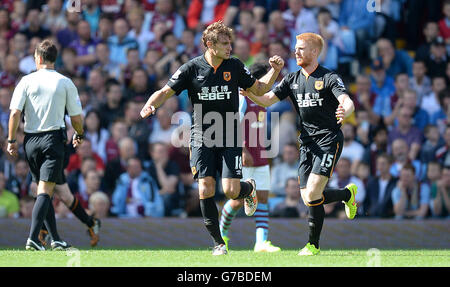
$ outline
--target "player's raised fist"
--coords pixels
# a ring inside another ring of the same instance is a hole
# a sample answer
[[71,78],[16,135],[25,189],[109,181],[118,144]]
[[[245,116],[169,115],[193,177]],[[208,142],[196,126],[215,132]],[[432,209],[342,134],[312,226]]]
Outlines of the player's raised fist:
[[143,118],[145,118],[155,113],[155,109],[156,110],[154,106],[152,105],[148,105],[146,104],[142,109],[140,113],[140,116]]
[[284,60],[279,56],[275,55],[269,59],[269,63],[271,67],[278,71],[282,69],[284,65]]

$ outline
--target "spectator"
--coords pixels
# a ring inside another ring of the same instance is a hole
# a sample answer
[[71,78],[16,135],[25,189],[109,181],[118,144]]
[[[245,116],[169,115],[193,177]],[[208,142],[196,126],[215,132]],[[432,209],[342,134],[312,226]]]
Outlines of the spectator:
[[283,43],[284,46],[289,47],[291,46],[291,33],[287,26],[286,27],[286,23],[283,19],[283,15],[281,11],[276,10],[271,13],[270,12],[269,21],[269,36],[270,42],[279,42]]
[[89,200],[91,195],[96,192],[100,191],[100,187],[101,181],[100,175],[95,169],[91,169],[85,172],[84,176],[85,190],[83,190],[83,199],[81,203],[83,207],[88,208],[89,206]]
[[254,23],[258,23],[262,21],[264,14],[266,10],[264,6],[265,6],[265,0],[257,0],[253,1],[253,0],[248,1],[248,0],[245,1],[231,0],[224,16],[224,24],[231,27],[239,11],[247,10],[251,10],[254,15]]
[[449,150],[450,146],[450,125],[447,125],[444,132],[443,136],[444,142],[445,140],[445,145],[437,149],[435,157],[441,164],[443,166],[450,166],[450,154]]
[[39,15],[40,11],[37,9],[30,9],[27,13],[27,17],[26,26],[21,31],[21,33],[25,34],[29,40],[34,37],[38,37],[42,39],[44,39],[50,36],[51,32],[47,29],[41,26]]
[[432,196],[430,205],[433,217],[444,217],[449,218],[450,214],[450,167],[447,166],[442,169],[442,178],[437,181],[437,188],[435,196]]
[[148,95],[151,95],[154,88],[149,81],[148,75],[145,69],[141,68],[137,68],[133,70],[129,87],[125,92],[125,99],[128,101],[137,101],[141,102],[144,101],[148,98]]
[[55,35],[59,31],[67,27],[67,21],[64,13],[62,8],[63,6],[63,0],[49,0],[40,15],[40,20],[41,18],[44,27],[49,30]]
[[140,217],[145,216],[156,217],[160,217],[164,216],[164,205],[162,197],[159,195],[159,191],[155,181],[144,171],[142,171],[141,162],[137,157],[131,157],[127,163],[127,171],[120,176],[116,187],[112,196],[112,205],[111,212],[120,217]]
[[403,166],[407,164],[411,164],[414,166],[416,174],[415,175],[417,180],[422,180],[425,175],[425,165],[422,165],[420,161],[416,159],[412,161],[408,158],[409,151],[409,147],[406,142],[403,138],[398,138],[393,141],[391,147],[392,151],[393,161],[390,171],[391,175],[398,178],[400,176],[400,172]]
[[349,123],[345,123],[342,128],[344,138],[343,149],[341,155],[341,157],[350,159],[351,165],[351,174],[356,174],[359,163],[362,159],[364,154],[364,148],[360,143],[355,140],[355,127]]
[[369,113],[370,123],[375,126],[379,120],[379,116],[374,113],[372,108],[374,105],[375,100],[377,96],[371,89],[371,80],[369,76],[363,74],[359,74],[356,78],[356,92],[353,98],[354,104],[356,110],[365,109]]
[[438,127],[435,125],[427,125],[424,130],[425,140],[424,144],[422,146],[420,153],[420,158],[421,162],[426,163],[428,163],[435,160],[435,156],[438,149],[444,145],[444,142],[440,135]]
[[19,199],[25,196],[29,195],[30,186],[32,181],[31,177],[31,173],[29,173],[29,167],[27,161],[24,159],[19,158],[14,165],[14,175],[11,175],[7,180],[6,189],[10,191],[18,197]]
[[374,113],[380,116],[385,117],[389,116],[392,112],[391,103],[391,95],[395,92],[394,79],[386,74],[386,71],[382,62],[380,59],[375,59],[372,64],[371,87],[371,91],[377,95],[375,99],[373,109]]
[[116,182],[121,174],[126,171],[127,163],[129,159],[136,156],[136,151],[135,142],[129,137],[124,137],[118,141],[119,155],[117,158],[113,159],[107,163],[105,170],[104,180],[105,192],[109,194],[112,194],[116,186]]
[[100,114],[96,109],[92,109],[85,115],[85,128],[84,126],[85,137],[90,140],[93,152],[99,155],[104,162],[106,162],[106,143],[109,137],[109,134],[107,130],[101,127],[101,121]]
[[431,122],[428,113],[420,107],[417,103],[417,95],[415,91],[416,90],[408,89],[404,92],[402,106],[406,107],[413,111],[413,126],[417,127],[422,133],[424,129],[424,128]]
[[186,16],[186,20],[188,28],[200,33],[210,24],[219,20],[223,19],[228,7],[230,3],[230,0],[209,1],[199,0],[192,0],[189,6]]
[[99,0],[86,0],[84,1],[83,2],[82,13],[83,19],[89,23],[90,29],[92,33],[92,35],[95,35],[98,28],[99,20],[100,20],[101,12],[102,12],[100,7],[98,4]]
[[108,163],[119,156],[119,148],[118,143],[119,143],[121,139],[125,138],[128,134],[127,127],[123,119],[116,119],[110,126],[110,130],[111,136],[106,143],[106,149],[107,161]]
[[336,70],[338,65],[338,46],[342,46],[338,39],[339,27],[338,23],[332,19],[331,13],[328,9],[324,8],[320,8],[317,16],[319,28],[319,33],[323,38],[326,44],[323,51],[321,56],[322,64],[329,69]]
[[13,54],[8,54],[5,59],[5,61],[3,65],[3,71],[0,71],[0,88],[4,87],[9,88],[14,88],[18,82],[22,74],[19,70],[19,59]]
[[423,96],[420,106],[423,109],[428,112],[429,117],[433,117],[434,113],[438,112],[441,108],[439,102],[439,93],[444,90],[446,89],[446,85],[445,78],[440,76],[439,76],[432,78],[432,84],[431,88],[432,92],[428,94]]
[[24,74],[28,74],[32,72],[32,71],[36,71],[36,66],[34,58],[34,54],[36,46],[41,42],[41,38],[37,37],[33,37],[29,42],[28,55],[21,59],[19,63],[19,70]]
[[384,66],[386,70],[387,75],[394,78],[397,74],[402,73],[412,76],[412,60],[408,53],[402,50],[396,50],[392,42],[385,38],[379,38],[376,43],[378,54],[381,58]]
[[5,185],[6,181],[5,176],[1,171],[0,174],[0,218],[14,218],[18,217],[19,213],[19,201],[16,195],[9,191],[5,189]]
[[16,27],[13,26],[11,21],[10,14],[8,10],[2,7],[0,9],[0,32],[1,38],[3,38],[7,40],[10,40],[14,35],[17,31]]
[[12,91],[10,89],[6,88],[0,88],[0,124],[2,128],[2,135],[5,133],[3,132],[8,130],[8,125],[10,112],[9,107],[12,95]]
[[132,9],[127,15],[127,19],[131,29],[128,33],[128,37],[136,40],[138,44],[139,50],[139,59],[143,59],[145,55],[147,49],[148,43],[153,39],[153,35],[148,27],[144,26],[144,12],[140,9]]
[[27,51],[28,45],[28,40],[25,34],[19,32],[15,34],[13,38],[9,41],[10,47],[9,46],[9,51],[16,56],[19,60],[23,58],[28,54],[28,49]]
[[239,12],[239,17],[238,15],[239,22],[236,28],[236,39],[243,39],[247,40],[248,44],[252,42],[254,37],[254,31],[255,23],[253,19],[253,14],[251,10],[243,10]]
[[91,29],[89,23],[84,20],[80,20],[77,25],[77,33],[78,37],[68,46],[74,48],[77,52],[76,64],[81,68],[81,74],[86,77],[91,67],[97,60],[95,52],[95,48],[98,43],[91,35]]
[[149,12],[149,17],[147,18],[149,22],[147,27],[149,27],[153,31],[154,26],[158,23],[164,23],[168,31],[172,31],[178,40],[181,37],[182,33],[186,28],[186,26],[183,17],[176,12],[174,8],[174,0],[155,0],[156,2],[154,11]]
[[143,163],[144,168],[151,177],[155,180],[161,196],[164,202],[165,216],[174,216],[180,214],[180,202],[181,196],[180,192],[179,177],[180,172],[179,167],[176,162],[170,160],[169,155],[168,145],[162,142],[157,142],[149,145],[149,153],[151,160]]
[[272,165],[271,174],[271,183],[272,193],[278,196],[284,196],[285,188],[287,179],[293,177],[298,177],[299,159],[299,151],[296,143],[289,143],[284,146],[282,156],[282,162]]
[[110,59],[110,52],[109,48],[107,44],[103,42],[101,42],[97,44],[95,51],[97,61],[93,68],[94,69],[102,71],[102,73],[109,76],[109,78],[118,79],[119,79],[121,73],[120,66],[117,64],[113,63]]
[[339,21],[339,26],[345,31],[349,30],[354,32],[356,40],[356,54],[358,59],[362,59],[366,58],[366,51],[368,51],[368,40],[372,37],[373,33],[375,17],[375,13],[369,12],[366,6],[368,2],[356,0],[342,0],[340,8]]
[[127,61],[127,57],[126,54],[128,49],[133,48],[138,48],[138,44],[135,39],[128,35],[129,29],[127,21],[123,18],[119,18],[114,21],[114,34],[108,38],[108,44],[110,51],[110,58],[111,62],[121,65],[126,65]]
[[198,45],[196,45],[195,40],[195,33],[192,29],[188,29],[184,31],[183,30],[182,36],[180,40],[180,43],[177,48],[177,52],[180,54],[184,54],[188,56],[189,59],[199,56],[202,52]]
[[93,107],[98,108],[100,104],[104,102],[106,91],[105,92],[106,75],[102,70],[98,69],[91,69],[88,75],[87,83],[87,87],[89,94],[89,102]]
[[439,36],[439,29],[438,24],[439,23],[430,21],[425,24],[423,29],[423,33],[425,38],[425,43],[421,44],[418,48],[416,52],[416,60],[423,61],[427,59],[430,52],[431,43]]
[[[394,79],[394,83],[395,91],[391,97],[390,96],[391,104],[391,110],[393,110],[394,111],[396,107],[400,107],[402,105],[396,105],[398,102],[403,100],[405,92],[409,89],[409,79],[407,74],[405,73],[398,73],[393,77]],[[393,123],[389,123],[386,125],[390,125]]]
[[298,182],[296,178],[290,178],[286,180],[285,187],[285,192],[286,196],[285,196],[283,201],[274,206],[270,215],[272,217],[284,217],[307,218],[307,208],[301,199],[300,190]]
[[431,78],[438,76],[445,77],[447,64],[449,60],[448,57],[444,40],[440,37],[437,37],[431,44],[430,49],[430,54],[425,58],[425,62],[427,69],[427,75]]
[[[178,41],[177,39],[171,31],[166,31],[161,35],[161,39],[163,56],[156,64],[155,69],[157,73],[158,77],[162,78],[167,76],[167,75],[172,73],[171,68],[172,64],[177,61],[177,59],[179,56],[177,51]],[[176,67],[177,70],[181,64],[179,64]]]
[[254,59],[250,54],[250,43],[247,39],[243,38],[237,38],[234,42],[234,54],[233,56],[237,58],[243,62],[245,66],[249,67],[254,63]]
[[92,150],[92,145],[90,140],[86,138],[85,138],[81,145],[80,144],[76,150],[76,153],[70,156],[68,165],[66,169],[66,171],[70,173],[71,172],[75,170],[79,170],[81,168],[81,164],[84,159],[92,157],[95,161],[96,165],[96,169],[102,173],[103,174],[105,167],[104,163],[101,157],[96,153]]
[[366,216],[373,217],[378,217],[385,218],[393,216],[393,208],[391,196],[392,192],[396,185],[397,181],[390,173],[390,169],[392,158],[385,153],[378,156],[376,160],[376,175],[371,177],[366,185],[367,189],[366,188],[367,193],[363,204]]
[[107,43],[109,38],[113,33],[113,23],[111,17],[106,14],[102,14],[99,21],[98,26],[97,32],[94,37],[100,42]]
[[91,157],[87,157],[82,160],[81,167],[82,168],[71,171],[72,172],[68,173],[67,180],[69,187],[71,191],[78,199],[83,207],[83,208],[87,208],[88,196],[86,182],[85,180],[88,172],[92,170],[96,170],[96,164],[95,160]]
[[62,54],[62,64],[59,70],[60,73],[69,78],[73,78],[80,75],[79,72],[78,68],[76,64],[76,60],[77,54],[76,50],[70,47],[68,47],[63,49]]
[[440,36],[445,40],[446,44],[450,44],[450,1],[446,0],[447,1],[444,1],[442,12],[443,12],[444,16],[438,23]]
[[404,139],[408,146],[410,147],[409,150],[408,158],[412,161],[416,159],[419,153],[421,147],[422,141],[422,134],[418,128],[412,125],[413,117],[413,111],[407,106],[400,108],[399,113],[397,120],[399,124],[391,130],[388,135],[388,150],[396,139],[400,138]]
[[427,71],[425,63],[423,60],[416,60],[413,62],[412,69],[412,77],[410,77],[409,81],[409,85],[412,89],[416,91],[418,100],[417,104],[420,105],[421,102],[423,97],[431,92],[431,82],[430,78],[426,75],[426,71]]
[[67,24],[66,27],[60,30],[56,33],[57,40],[61,47],[63,49],[70,45],[78,36],[77,29],[78,22],[80,21],[80,14],[75,12],[70,12],[66,9],[65,16]]
[[449,89],[445,89],[438,94],[439,104],[439,110],[432,115],[430,119],[430,123],[438,126],[440,134],[444,134],[445,128],[449,121],[448,121],[450,113],[450,91]]
[[117,119],[123,117],[124,112],[123,105],[122,90],[120,85],[117,80],[112,79],[107,81],[106,86],[106,101],[100,104],[99,112],[102,117],[101,122],[101,127],[108,129],[113,122]]
[[[358,191],[355,198],[357,204],[360,208],[358,210],[358,214],[360,215],[364,214],[363,206],[363,202],[365,198],[366,194],[365,187],[363,183],[360,179],[355,176],[351,174],[351,161],[349,158],[341,157],[338,162],[336,168],[336,172],[337,176],[331,178],[328,185],[331,188],[343,188],[349,184],[354,183],[357,187]],[[330,216],[336,216],[339,218],[346,218],[345,211],[344,213],[343,205],[337,205],[337,202],[325,205],[324,204],[325,213]]]
[[151,144],[159,142],[162,142],[166,144],[171,144],[172,133],[176,130],[177,126],[171,124],[172,113],[166,107],[160,107],[156,113],[157,121],[153,121],[153,127],[152,132],[149,137],[148,142]]
[[374,137],[373,135],[373,140],[369,146],[365,148],[363,157],[363,161],[369,164],[370,168],[371,174],[375,174],[376,170],[376,159],[379,155],[387,152],[387,148],[388,132],[385,126],[378,126],[373,131]]
[[288,3],[289,9],[283,12],[283,18],[286,24],[286,26],[289,30],[291,35],[290,47],[293,51],[296,41],[295,36],[307,32],[319,33],[319,28],[317,20],[314,14],[308,9],[304,7],[304,0],[289,0]]
[[140,115],[140,111],[145,103],[131,100],[126,102],[125,107],[125,122],[128,127],[128,134],[137,144],[137,156],[144,159],[147,154],[147,149],[149,136],[151,132],[150,125],[141,119]]
[[109,216],[110,202],[108,196],[104,193],[100,191],[99,191],[92,193],[89,199],[89,210],[91,214],[95,215],[96,218],[106,218]]
[[20,210],[20,217],[22,218],[26,218],[31,219],[33,209],[35,200],[32,196],[26,195],[28,196],[23,197],[19,200]]
[[129,48],[126,53],[127,55],[127,62],[126,64],[121,66],[120,80],[119,81],[128,89],[131,83],[133,72],[137,69],[141,68],[142,64],[139,57],[139,50],[136,48]]
[[415,168],[410,164],[406,164],[402,167],[399,179],[396,186],[392,192],[392,199],[395,216],[396,219],[410,218],[419,219],[424,219],[427,215],[429,211],[430,195],[430,187],[425,183],[420,183],[415,177]]

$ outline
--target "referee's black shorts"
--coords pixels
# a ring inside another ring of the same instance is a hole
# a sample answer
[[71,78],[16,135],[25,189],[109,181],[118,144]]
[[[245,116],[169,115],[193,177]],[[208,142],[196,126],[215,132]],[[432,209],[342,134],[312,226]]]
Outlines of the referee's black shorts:
[[63,174],[64,162],[64,138],[61,130],[38,133],[25,133],[24,145],[26,160],[28,161],[33,181],[37,182],[42,181],[49,182],[53,182],[57,184],[63,184],[64,182]]

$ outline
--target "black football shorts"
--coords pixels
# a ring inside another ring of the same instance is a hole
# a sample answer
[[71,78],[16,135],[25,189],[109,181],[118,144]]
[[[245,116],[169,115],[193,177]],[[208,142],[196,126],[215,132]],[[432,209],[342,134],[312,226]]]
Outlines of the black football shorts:
[[343,135],[341,129],[336,133],[329,133],[316,137],[311,141],[306,144],[301,145],[300,150],[300,163],[298,171],[300,189],[305,188],[310,174],[311,173],[322,175],[330,178],[342,152],[343,148]]
[[242,178],[242,147],[216,147],[194,146],[190,146],[190,163],[191,169],[194,179],[202,178],[210,176],[215,178],[218,172],[222,178]]

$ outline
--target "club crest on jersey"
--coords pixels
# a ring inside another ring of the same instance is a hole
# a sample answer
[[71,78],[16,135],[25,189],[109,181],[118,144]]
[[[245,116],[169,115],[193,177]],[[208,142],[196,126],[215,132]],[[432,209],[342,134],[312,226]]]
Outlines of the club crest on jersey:
[[225,81],[230,81],[231,79],[231,72],[223,72],[223,77]]
[[315,81],[315,89],[317,90],[321,90],[323,87],[323,81]]

